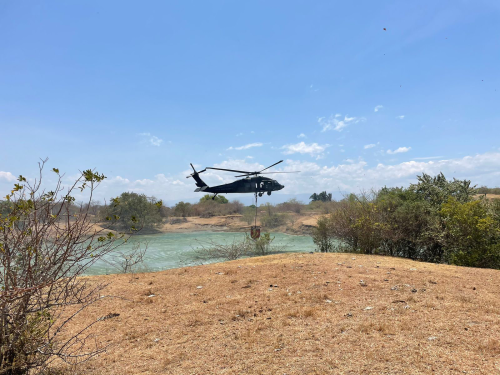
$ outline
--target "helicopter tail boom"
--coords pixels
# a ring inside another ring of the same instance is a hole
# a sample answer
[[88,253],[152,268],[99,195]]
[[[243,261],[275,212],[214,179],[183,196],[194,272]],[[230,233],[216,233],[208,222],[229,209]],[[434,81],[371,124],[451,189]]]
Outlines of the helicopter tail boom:
[[206,169],[205,169],[201,171],[197,172],[192,164],[190,164],[194,172],[190,175],[185,178],[193,177],[193,178],[196,182],[196,186],[199,188],[194,191],[202,191],[208,188],[208,185],[199,177],[199,173],[202,173],[206,171]]

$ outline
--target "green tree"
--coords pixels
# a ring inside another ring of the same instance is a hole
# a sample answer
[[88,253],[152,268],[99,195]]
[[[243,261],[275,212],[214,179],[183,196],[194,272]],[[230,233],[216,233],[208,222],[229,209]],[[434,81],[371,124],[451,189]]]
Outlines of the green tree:
[[332,232],[330,227],[331,223],[328,217],[320,217],[317,222],[317,226],[312,229],[312,235],[313,241],[320,251],[321,252],[331,252],[333,248],[333,243]]
[[314,193],[310,196],[309,200],[310,199],[313,201],[317,201],[328,202],[332,201],[332,193],[328,193],[325,191],[322,192],[318,194]]
[[454,198],[459,202],[463,203],[471,201],[477,192],[475,186],[471,186],[471,180],[458,180],[454,178],[453,181],[448,181],[442,173],[441,173],[434,177],[424,173],[420,176],[417,176],[418,183],[410,185],[409,190],[413,191],[418,195],[419,199],[423,200],[429,203],[433,209],[439,210],[442,204],[447,202],[450,197]]
[[175,205],[173,212],[174,210],[174,216],[176,216],[185,217],[190,216],[192,210],[192,206],[190,203],[181,201]]
[[229,202],[228,199],[223,196],[219,195],[216,196],[215,199],[212,199],[212,196],[208,194],[207,194],[200,198],[199,202],[201,203],[209,201],[214,201],[217,203],[226,204]]
[[162,201],[157,201],[154,197],[149,198],[144,194],[139,194],[132,192],[124,192],[119,197],[111,199],[110,204],[105,207],[101,212],[101,220],[104,222],[112,222],[114,227],[125,229],[131,228],[136,229],[142,228],[151,229],[162,223],[162,217],[160,212],[162,205]]
[[462,203],[451,196],[447,202],[443,204],[440,213],[443,221],[444,231],[442,238],[443,243],[446,249],[448,258],[451,263],[464,266],[489,267],[500,267],[500,228],[494,218],[489,214],[486,203],[478,200]]

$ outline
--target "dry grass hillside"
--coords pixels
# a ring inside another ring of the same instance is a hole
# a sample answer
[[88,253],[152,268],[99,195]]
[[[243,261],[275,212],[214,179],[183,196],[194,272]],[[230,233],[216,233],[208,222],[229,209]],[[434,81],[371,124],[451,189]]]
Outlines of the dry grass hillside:
[[389,257],[315,253],[311,254],[283,254],[146,274],[101,276],[88,279],[110,282],[105,294],[124,298],[106,298],[86,311],[70,331],[76,331],[80,325],[93,319],[115,313],[120,315],[99,322],[96,337],[101,343],[110,345],[107,352],[79,369],[86,374],[379,374],[500,374],[500,271],[423,263]]

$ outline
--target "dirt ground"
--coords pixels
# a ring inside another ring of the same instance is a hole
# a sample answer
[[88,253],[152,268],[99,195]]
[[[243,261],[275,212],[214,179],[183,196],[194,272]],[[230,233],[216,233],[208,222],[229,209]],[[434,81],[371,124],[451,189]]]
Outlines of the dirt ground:
[[104,293],[108,296],[84,312],[65,334],[75,332],[84,324],[112,313],[120,315],[102,321],[95,325],[98,343],[109,346],[106,353],[79,368],[83,374],[401,374],[500,374],[500,271],[431,264],[396,258],[347,254],[297,254],[276,255],[146,274],[89,277],[90,282],[111,282]]
[[478,194],[474,196],[477,198],[479,198],[484,197],[489,200],[491,200],[500,199],[500,195],[498,194]]

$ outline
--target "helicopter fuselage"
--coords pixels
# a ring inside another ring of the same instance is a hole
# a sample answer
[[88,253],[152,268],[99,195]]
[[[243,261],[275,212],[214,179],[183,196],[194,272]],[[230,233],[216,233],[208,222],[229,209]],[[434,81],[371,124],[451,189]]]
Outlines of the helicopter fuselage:
[[199,188],[195,190],[204,192],[220,194],[233,193],[263,193],[267,192],[269,194],[273,191],[283,190],[284,186],[280,184],[275,180],[265,177],[258,176],[256,177],[251,177],[245,178],[235,181],[231,183],[203,188]]

